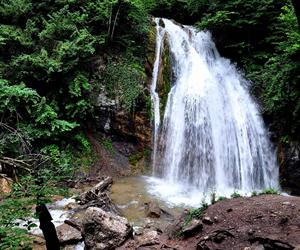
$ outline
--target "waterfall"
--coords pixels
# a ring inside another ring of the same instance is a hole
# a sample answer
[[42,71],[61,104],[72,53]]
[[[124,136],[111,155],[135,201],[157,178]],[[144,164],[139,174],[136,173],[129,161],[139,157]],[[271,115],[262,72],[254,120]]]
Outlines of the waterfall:
[[159,25],[159,19],[157,18],[155,19],[156,25],[156,45],[155,60],[153,68],[152,81],[150,89],[151,97],[153,105],[154,115],[154,139],[153,160],[153,164],[156,165],[157,142],[158,131],[160,124],[160,114],[159,105],[160,105],[158,93],[156,91],[157,84],[160,59],[162,47],[162,40],[164,36],[165,31]]
[[[154,141],[153,164],[154,172],[160,178],[155,181],[173,188],[179,185],[197,190],[205,195],[212,191],[222,195],[236,191],[249,192],[269,188],[278,188],[278,169],[275,152],[270,142],[258,107],[249,94],[249,83],[229,60],[220,56],[213,42],[209,32],[199,32],[190,26],[180,26],[169,20],[162,18],[163,28],[159,23],[159,19],[156,19],[157,36],[156,41],[156,53],[151,90],[152,99],[154,106]],[[163,47],[164,36],[168,37],[168,44],[172,61],[172,85],[164,112],[162,121],[160,120],[159,97],[156,86]],[[165,187],[156,188],[161,194],[170,196]]]

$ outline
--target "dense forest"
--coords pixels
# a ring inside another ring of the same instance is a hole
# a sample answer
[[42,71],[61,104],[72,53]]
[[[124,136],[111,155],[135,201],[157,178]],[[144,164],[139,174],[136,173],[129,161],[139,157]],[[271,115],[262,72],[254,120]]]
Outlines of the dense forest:
[[300,141],[300,41],[299,22],[295,10],[299,13],[299,5],[289,0],[179,0],[41,0],[1,0],[0,7],[0,175],[7,175],[14,180],[13,192],[0,205],[0,249],[15,249],[21,246],[26,247],[26,237],[23,230],[11,227],[16,219],[26,216],[31,212],[26,208],[33,204],[44,204],[54,194],[64,192],[61,183],[71,179],[78,168],[89,165],[93,160],[93,150],[86,135],[92,129],[95,122],[95,115],[94,111],[98,95],[103,89],[112,97],[118,96],[121,105],[129,114],[135,112],[140,103],[149,103],[145,70],[146,46],[149,31],[152,25],[152,17],[166,17],[187,25],[194,25],[198,29],[211,31],[221,55],[231,59],[251,82],[252,93],[259,103],[266,123],[271,131],[273,142],[286,144]]

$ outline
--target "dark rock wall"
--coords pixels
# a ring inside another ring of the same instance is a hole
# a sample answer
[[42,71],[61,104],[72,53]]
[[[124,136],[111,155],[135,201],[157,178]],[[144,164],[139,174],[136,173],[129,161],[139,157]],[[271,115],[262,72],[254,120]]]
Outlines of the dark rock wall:
[[299,143],[293,142],[289,142],[291,143],[280,143],[278,148],[278,152],[280,167],[280,172],[281,184],[284,189],[287,188],[289,192],[290,191],[292,195],[300,195],[300,147]]

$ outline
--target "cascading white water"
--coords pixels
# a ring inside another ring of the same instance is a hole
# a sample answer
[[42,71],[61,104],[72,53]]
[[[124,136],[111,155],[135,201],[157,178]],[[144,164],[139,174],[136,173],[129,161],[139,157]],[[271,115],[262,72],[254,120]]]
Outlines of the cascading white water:
[[[249,94],[248,83],[229,60],[221,57],[216,49],[209,32],[197,32],[194,28],[186,26],[179,26],[167,19],[163,19],[164,27],[159,26],[159,20],[156,19],[157,29],[156,52],[156,58],[153,71],[153,79],[151,89],[152,98],[154,105],[155,126],[154,133],[154,171],[161,179],[156,179],[157,191],[162,195],[169,196],[179,191],[174,187],[181,185],[186,189],[191,187],[205,195],[212,191],[220,195],[225,195],[237,190],[244,192],[272,187],[278,189],[278,170],[275,153],[270,142],[257,106]],[[172,60],[172,87],[169,93],[162,122],[160,121],[159,104],[159,97],[156,91],[156,85],[161,57],[163,36],[168,36],[169,47]],[[175,189],[174,193],[167,192],[166,184]],[[158,186],[161,182],[165,187]]]
[[156,165],[157,142],[158,130],[158,129],[160,125],[160,114],[159,105],[160,105],[158,93],[156,92],[156,88],[157,84],[159,67],[161,51],[162,49],[162,40],[164,36],[165,32],[159,25],[159,19],[155,19],[156,25],[156,45],[155,60],[153,68],[152,83],[150,89],[154,112],[154,139],[153,160],[153,164]]

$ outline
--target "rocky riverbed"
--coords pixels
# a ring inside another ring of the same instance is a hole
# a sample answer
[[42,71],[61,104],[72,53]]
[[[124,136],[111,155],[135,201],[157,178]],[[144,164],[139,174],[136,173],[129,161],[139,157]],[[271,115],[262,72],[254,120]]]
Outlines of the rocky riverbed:
[[[223,200],[211,205],[199,212],[185,210],[179,213],[172,214],[164,208],[160,207],[161,204],[149,200],[145,205],[142,212],[145,218],[144,222],[140,221],[139,227],[134,227],[134,222],[125,218],[119,207],[115,205],[111,199],[111,188],[113,181],[111,177],[103,177],[99,183],[77,197],[76,202],[72,202],[65,205],[65,210],[68,214],[64,222],[57,227],[57,231],[62,247],[69,250],[90,249],[117,249],[121,250],[130,249],[148,250],[153,249],[172,249],[176,250],[197,249],[201,250],[226,249],[260,250],[267,249],[300,249],[300,197],[273,195],[260,195],[252,197],[241,197]],[[43,242],[41,237],[35,237],[36,244],[34,249],[43,249]]]

